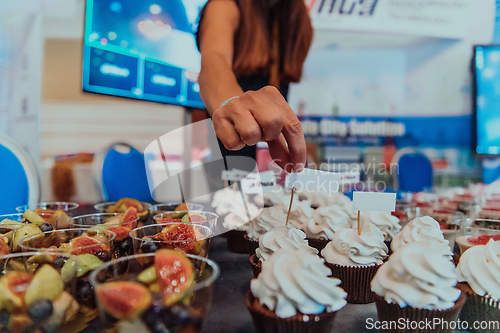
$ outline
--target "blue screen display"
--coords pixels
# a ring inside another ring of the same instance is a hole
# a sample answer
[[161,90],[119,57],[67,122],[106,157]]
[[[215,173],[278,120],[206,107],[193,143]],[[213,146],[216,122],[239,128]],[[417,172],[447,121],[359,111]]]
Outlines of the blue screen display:
[[477,46],[475,52],[476,93],[476,123],[477,139],[476,152],[479,154],[487,154],[496,155],[500,154],[500,46]]
[[83,64],[83,87],[84,91],[198,108],[204,108],[199,93],[198,76],[200,69],[200,55],[197,48],[194,34],[197,29],[199,12],[208,0],[86,0],[86,11]]

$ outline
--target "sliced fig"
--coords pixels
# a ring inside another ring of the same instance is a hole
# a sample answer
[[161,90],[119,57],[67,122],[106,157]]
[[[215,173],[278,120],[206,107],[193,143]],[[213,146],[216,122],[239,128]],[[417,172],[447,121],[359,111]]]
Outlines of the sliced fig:
[[151,304],[152,300],[152,296],[150,291],[147,287],[140,283],[131,281],[119,281],[117,282],[109,282],[99,285],[96,289],[96,295],[101,306],[111,315],[119,319],[134,319],[139,317]]
[[121,219],[121,226],[126,227],[132,229],[136,228],[136,226],[138,218],[137,214],[137,210],[135,207],[131,207],[127,209],[127,210],[123,215]]
[[162,229],[162,231],[156,235],[155,239],[161,241],[161,246],[165,248],[182,250],[186,253],[192,253],[196,245],[197,236],[192,225],[183,223],[178,224],[173,224],[169,225]]
[[93,254],[100,250],[104,248],[101,242],[93,238],[86,236],[77,237],[70,241],[70,246],[72,250],[70,254],[77,255],[84,254],[86,253]]
[[113,232],[116,234],[115,241],[120,241],[128,237],[131,230],[130,228],[122,226],[112,226],[105,229]]
[[179,252],[174,250],[163,249],[156,252],[155,259],[155,264],[158,281],[160,284],[164,306],[169,306],[183,299],[191,293],[192,287],[194,284],[194,267],[190,260],[186,256]]
[[17,271],[10,271],[5,274],[0,280],[0,308],[11,312],[15,309],[18,309],[22,307],[24,303],[24,295],[28,286],[31,281],[33,277],[29,274],[25,272]]
[[182,222],[187,223],[199,223],[207,221],[207,218],[203,215],[195,213],[187,213],[189,214],[185,214],[182,218]]

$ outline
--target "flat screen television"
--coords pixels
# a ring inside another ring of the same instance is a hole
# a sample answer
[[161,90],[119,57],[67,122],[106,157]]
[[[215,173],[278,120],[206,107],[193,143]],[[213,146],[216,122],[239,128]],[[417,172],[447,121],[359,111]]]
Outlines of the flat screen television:
[[473,96],[475,143],[475,150],[477,154],[485,156],[500,155],[500,45],[486,45],[484,46],[476,46],[474,49],[473,72]]
[[199,95],[198,74],[200,70],[200,57],[194,34],[197,29],[199,12],[208,0],[86,0],[86,9],[83,66],[83,91],[125,97],[190,107],[205,108]]

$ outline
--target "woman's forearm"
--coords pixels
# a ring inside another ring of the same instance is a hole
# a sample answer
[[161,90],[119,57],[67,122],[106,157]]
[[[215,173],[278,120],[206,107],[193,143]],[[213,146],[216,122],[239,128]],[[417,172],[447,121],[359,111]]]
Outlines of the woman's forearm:
[[200,95],[210,115],[213,115],[213,113],[223,102],[232,97],[242,95],[243,91],[239,85],[231,67],[223,56],[217,53],[210,53],[206,54],[203,54],[201,62],[201,69],[199,77],[200,91]]

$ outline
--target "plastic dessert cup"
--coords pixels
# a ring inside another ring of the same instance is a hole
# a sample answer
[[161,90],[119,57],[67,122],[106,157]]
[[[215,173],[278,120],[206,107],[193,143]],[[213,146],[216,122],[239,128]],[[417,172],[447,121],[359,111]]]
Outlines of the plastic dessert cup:
[[47,332],[76,331],[73,325],[77,318],[80,307],[74,296],[74,280],[64,282],[61,275],[62,268],[73,256],[63,253],[55,255],[43,251],[39,252],[32,252],[18,253],[0,256],[1,271],[0,276],[0,282],[2,289],[0,300],[2,307],[0,311],[0,332]]
[[125,218],[123,213],[97,213],[93,214],[90,214],[78,216],[71,220],[70,225],[73,228],[86,228],[98,230],[109,230],[116,234],[114,241],[113,254],[113,258],[118,258],[133,254],[133,248],[132,241],[129,235],[130,231],[136,227],[138,222],[139,218],[133,216],[124,223],[122,223],[122,219]]
[[160,213],[153,216],[154,223],[159,224],[163,223],[178,222],[195,224],[208,226],[213,230],[217,229],[216,228],[219,215],[215,213],[200,210],[196,211],[192,210],[193,211],[176,211]]
[[[177,210],[175,209],[184,203],[180,201],[179,202],[175,202],[161,203],[151,205],[149,209],[152,212],[153,216],[164,212],[173,212]],[[186,204],[188,208],[188,211],[202,211],[204,210],[204,206],[200,204],[192,203],[187,202]]]
[[208,257],[210,243],[210,239],[213,234],[213,230],[209,227],[204,225],[171,222],[140,227],[135,229],[130,232],[130,236],[133,242],[134,252],[136,254],[153,253],[160,249],[172,249],[179,250],[185,253],[204,257]]
[[15,221],[25,223],[33,223],[39,226],[44,223],[48,223],[55,229],[60,229],[68,227],[70,218],[65,212],[60,210],[58,211],[47,210],[37,209],[36,211],[30,210],[23,210],[21,213],[4,215],[0,216],[0,222],[6,219],[14,220]]
[[125,198],[115,202],[107,202],[101,203],[94,205],[94,208],[97,213],[125,213],[127,208],[132,206],[136,208],[139,219],[142,223],[146,224],[150,222],[151,210],[151,204],[146,202],[140,202],[133,199]]
[[52,224],[56,229],[61,229],[68,228],[69,224],[70,217],[73,216],[76,210],[80,206],[76,203],[72,202],[42,202],[30,207],[26,205],[17,207],[16,210],[20,213],[24,213],[29,209],[33,211],[44,218],[48,222]]
[[456,241],[460,249],[460,254],[462,254],[471,247],[478,245],[484,245],[492,238],[496,241],[500,241],[500,230],[488,229],[472,226],[468,227],[465,227],[461,233],[457,236]]
[[59,230],[30,235],[20,240],[19,245],[23,252],[44,251],[58,255],[62,253],[70,254],[74,256],[74,261],[61,269],[63,281],[75,280],[76,285],[75,296],[77,300],[85,310],[88,315],[88,321],[98,313],[95,310],[95,301],[94,292],[89,283],[89,276],[91,271],[106,262],[111,260],[113,251],[113,241],[116,235],[112,232],[107,230],[91,230],[83,228],[75,228],[71,229]]
[[29,209],[36,211],[37,210],[47,210],[54,211],[61,210],[65,212],[69,217],[73,216],[75,211],[79,206],[79,204],[74,202],[61,202],[58,201],[54,202],[41,202],[36,204],[32,206],[25,205],[17,207],[16,209],[19,213],[23,213],[25,211]]
[[[163,251],[152,253],[131,256],[111,261],[95,270],[90,277],[91,284],[96,290],[101,321],[102,329],[116,329],[131,332],[168,332],[172,333],[189,332],[201,332],[202,323],[211,303],[213,284],[219,274],[219,268],[215,262],[202,257],[170,251],[162,261],[168,266],[172,267],[178,263],[184,265],[187,259],[192,265],[192,279],[189,288],[183,289],[177,293],[178,297],[166,297],[165,280],[159,280],[156,273],[160,256],[164,256]],[[129,268],[125,273],[120,268],[124,266]],[[178,256],[182,259],[169,260]],[[169,268],[162,271],[168,271],[173,268]]]

